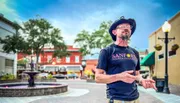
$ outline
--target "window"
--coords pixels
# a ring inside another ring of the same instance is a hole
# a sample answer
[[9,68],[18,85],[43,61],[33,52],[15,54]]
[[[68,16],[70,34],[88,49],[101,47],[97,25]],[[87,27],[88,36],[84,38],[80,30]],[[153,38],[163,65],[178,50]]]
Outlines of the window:
[[79,63],[79,56],[75,56],[75,63]]
[[56,58],[57,63],[60,63],[61,62],[61,58],[57,57]]
[[164,54],[160,54],[158,57],[158,59],[163,59],[164,58]]
[[15,61],[8,59],[6,59],[5,62],[5,66],[13,66],[13,62]]
[[176,51],[169,51],[169,57],[175,55],[176,55]]
[[70,57],[66,57],[66,63],[70,63]]
[[52,58],[51,54],[50,56],[49,54],[47,57],[47,62],[51,62]]

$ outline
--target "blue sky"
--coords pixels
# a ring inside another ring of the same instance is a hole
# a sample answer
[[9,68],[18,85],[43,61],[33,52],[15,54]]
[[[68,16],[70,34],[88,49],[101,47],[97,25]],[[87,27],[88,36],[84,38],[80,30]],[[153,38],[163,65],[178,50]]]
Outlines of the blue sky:
[[72,45],[75,38],[78,33],[84,29],[91,32],[98,28],[99,24],[103,21],[107,21],[111,20],[114,21],[123,15],[128,18],[134,18],[137,23],[137,28],[131,40],[131,46],[142,50],[148,48],[148,36],[153,32],[159,28],[164,22],[164,21],[169,19],[177,13],[180,9],[180,0],[0,0],[0,13],[3,13],[5,17],[13,21],[24,22],[31,18],[35,18],[37,14],[51,22],[53,26],[60,28],[66,44]]

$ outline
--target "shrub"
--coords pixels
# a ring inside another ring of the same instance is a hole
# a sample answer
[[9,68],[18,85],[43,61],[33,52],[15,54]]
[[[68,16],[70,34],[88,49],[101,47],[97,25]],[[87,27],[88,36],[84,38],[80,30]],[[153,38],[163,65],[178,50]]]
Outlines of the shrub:
[[47,77],[47,79],[52,79],[53,77],[50,73]]
[[5,74],[7,75],[3,75],[1,78],[1,80],[14,80],[15,78],[16,77],[12,74]]
[[92,74],[91,76],[94,81],[95,79],[95,74]]

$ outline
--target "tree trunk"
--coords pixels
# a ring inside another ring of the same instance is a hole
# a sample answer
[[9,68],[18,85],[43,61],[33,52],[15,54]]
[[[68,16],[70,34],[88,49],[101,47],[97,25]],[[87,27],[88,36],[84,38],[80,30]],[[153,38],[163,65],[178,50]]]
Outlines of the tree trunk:
[[39,57],[40,53],[36,53],[36,70],[39,70],[38,65]]

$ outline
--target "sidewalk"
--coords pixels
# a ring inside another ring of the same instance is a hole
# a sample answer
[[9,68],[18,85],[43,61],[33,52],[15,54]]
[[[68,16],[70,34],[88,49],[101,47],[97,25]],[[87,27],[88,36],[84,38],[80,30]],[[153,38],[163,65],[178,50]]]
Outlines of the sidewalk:
[[[68,88],[68,92],[64,93],[57,94],[51,95],[40,96],[24,97],[0,97],[0,103],[27,103],[32,102],[38,100],[44,99],[48,99],[51,100],[53,98],[58,98],[60,99],[66,97],[78,97],[86,94],[89,93],[89,90],[85,89],[80,89]],[[53,103],[49,101],[50,102],[45,102],[48,103]]]
[[153,89],[145,89],[141,86],[138,86],[138,89],[143,92],[147,93],[151,95],[165,103],[180,103],[180,96],[179,96],[172,94],[159,93],[157,92]]
[[[69,85],[68,90],[68,92],[64,93],[57,94],[53,95],[40,96],[28,97],[0,97],[0,103],[106,103],[106,86],[105,84],[89,83],[88,84],[85,80],[81,80],[75,79],[77,80],[59,80],[56,82],[66,83]],[[144,89],[143,87],[139,86],[138,87],[140,94],[140,103],[180,103],[180,96],[172,95],[174,94],[168,94],[154,92],[156,91],[152,89]]]

